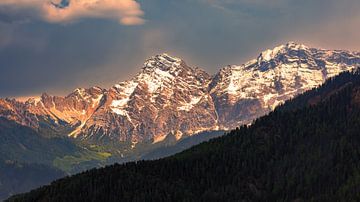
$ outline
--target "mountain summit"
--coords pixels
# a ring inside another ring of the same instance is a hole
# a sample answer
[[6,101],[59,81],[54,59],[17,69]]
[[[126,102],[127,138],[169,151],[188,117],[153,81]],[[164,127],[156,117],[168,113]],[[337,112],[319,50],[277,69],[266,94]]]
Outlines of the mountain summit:
[[212,96],[219,114],[219,119],[223,127],[233,128],[241,123],[248,123],[255,118],[268,112],[273,109],[278,105],[300,93],[322,84],[325,80],[338,74],[343,71],[351,70],[360,66],[360,54],[356,52],[342,51],[335,51],[312,48],[291,42],[272,49],[262,52],[258,57],[242,65],[233,65],[225,67],[216,74],[211,84],[211,88],[210,92]]
[[183,60],[166,54],[157,55],[147,60],[139,73],[129,80],[118,83],[108,90],[97,87],[86,89],[77,89],[67,96],[61,97],[44,94],[37,100],[30,100],[24,103],[15,100],[5,99],[0,99],[0,116],[39,130],[45,127],[57,133],[64,134],[84,140],[107,142],[128,142],[133,144],[148,142],[157,143],[170,136],[179,139],[202,131],[234,128],[242,124],[247,124],[256,118],[269,112],[278,105],[300,93],[322,84],[325,80],[338,74],[343,71],[354,69],[360,67],[360,52],[336,51],[312,48],[294,42],[290,42],[272,49],[264,51],[256,58],[242,65],[230,65],[223,68],[213,76],[198,68],[189,67]]
[[271,113],[258,119],[252,126],[243,126],[232,131],[223,137],[217,138],[193,147],[168,158],[152,161],[141,161],[124,164],[116,164],[105,168],[95,169],[76,175],[55,181],[51,185],[42,187],[27,193],[14,196],[6,201],[13,202],[44,201],[176,201],[309,201],[360,201],[359,193],[360,141],[359,131],[360,127],[360,75],[358,71],[342,73],[316,89],[310,90],[277,108]]

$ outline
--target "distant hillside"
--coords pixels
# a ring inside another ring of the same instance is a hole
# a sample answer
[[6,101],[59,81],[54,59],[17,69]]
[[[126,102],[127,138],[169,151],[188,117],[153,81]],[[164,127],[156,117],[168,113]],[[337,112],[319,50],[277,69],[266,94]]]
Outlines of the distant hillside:
[[327,81],[323,86],[286,103],[268,115],[257,120],[250,127],[244,126],[232,131],[227,135],[199,145],[169,158],[153,161],[143,161],[121,165],[115,165],[102,169],[92,170],[53,182],[51,186],[45,186],[29,193],[13,197],[7,201],[360,201],[360,73],[343,73],[335,78]]
[[11,195],[27,191],[35,188],[45,184],[48,184],[55,179],[57,179],[66,176],[63,172],[54,168],[48,166],[36,164],[27,164],[10,161],[5,161],[0,159],[0,201],[5,199],[11,196]]
[[29,127],[23,126],[13,121],[8,120],[4,118],[0,117],[0,153],[2,158],[6,160],[10,160],[14,161],[32,163],[45,164],[52,165],[53,161],[55,157],[59,157],[71,154],[77,151],[78,147],[68,139],[64,137],[52,138],[48,138],[41,135],[36,131]]
[[99,152],[86,150],[78,146],[70,139],[66,137],[46,137],[42,135],[37,131],[29,127],[23,126],[13,121],[0,117],[0,200],[4,199],[13,194],[24,192],[33,189],[42,185],[47,184],[56,179],[66,176],[65,171],[70,172],[75,172],[91,168],[102,165],[102,157]]

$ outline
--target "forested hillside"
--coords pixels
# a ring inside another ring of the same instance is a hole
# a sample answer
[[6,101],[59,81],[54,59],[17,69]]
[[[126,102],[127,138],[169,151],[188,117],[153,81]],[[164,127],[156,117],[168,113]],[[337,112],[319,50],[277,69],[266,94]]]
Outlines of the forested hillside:
[[214,139],[168,158],[154,161],[143,161],[111,166],[101,169],[95,169],[56,181],[50,186],[43,187],[29,193],[13,197],[7,201],[209,201],[346,201],[360,201],[360,73],[343,73],[335,78],[326,82],[323,86],[286,103],[268,115],[257,120],[250,126],[243,126],[232,131],[228,135]]

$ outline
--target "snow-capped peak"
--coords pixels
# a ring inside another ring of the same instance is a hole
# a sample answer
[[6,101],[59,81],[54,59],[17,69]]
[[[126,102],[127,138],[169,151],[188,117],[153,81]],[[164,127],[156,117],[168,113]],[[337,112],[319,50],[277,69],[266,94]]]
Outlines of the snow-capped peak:
[[140,90],[141,89],[146,86],[147,92],[151,93],[155,93],[158,89],[162,87],[169,86],[178,75],[187,70],[192,70],[191,68],[186,66],[185,62],[179,58],[171,56],[167,53],[163,53],[154,56],[146,60],[143,67],[141,71],[131,79],[127,81],[118,83],[113,88],[116,92],[116,100],[111,106],[119,109],[121,106],[121,109],[125,108],[131,96],[136,89]]
[[[0,116],[5,116],[33,127],[39,127],[38,117],[49,121],[52,127],[58,127],[63,130],[63,123],[74,130],[69,134],[74,137],[81,135],[85,138],[108,138],[115,141],[124,141],[139,142],[152,140],[160,141],[170,133],[178,130],[177,134],[191,135],[197,131],[217,129],[226,129],[249,123],[254,119],[266,113],[284,101],[296,95],[321,84],[327,79],[343,71],[358,68],[360,64],[360,53],[345,51],[334,51],[314,48],[293,42],[290,42],[262,52],[254,59],[242,65],[233,65],[224,67],[213,78],[203,70],[190,67],[182,60],[165,53],[153,56],[146,61],[141,71],[132,78],[126,81],[118,83],[108,90],[95,87],[87,89],[79,88],[66,97],[52,96],[45,94],[41,95],[41,101],[30,100],[26,106],[10,100],[0,100]],[[6,110],[1,114],[1,106]],[[23,113],[26,109],[30,113]]]
[[287,53],[288,51],[295,50],[295,51],[302,50],[307,50],[308,48],[307,46],[290,41],[291,42],[286,43],[286,44],[275,47],[276,48],[266,50],[261,53],[258,58],[258,61],[269,61],[273,59],[277,56],[281,54]]
[[166,53],[161,54],[157,55],[156,55],[147,60],[146,61],[144,64],[145,69],[147,67],[153,68],[151,67],[156,67],[157,62],[158,63],[161,63],[167,65],[171,65],[169,64],[176,65],[180,65],[182,61],[181,59],[174,57],[173,57]]
[[152,57],[149,59],[144,63],[143,72],[147,73],[150,72],[156,71],[156,69],[166,72],[167,72],[175,76],[180,72],[185,69],[189,70],[190,69],[184,62],[184,61],[178,58],[171,56],[167,53],[163,53]]
[[285,45],[281,45],[281,46],[276,47],[273,49],[269,49],[262,52],[259,57],[258,60],[267,61],[269,61],[274,58],[281,52],[283,52],[285,47],[286,47]]
[[297,50],[302,49],[306,49],[310,48],[306,46],[307,45],[297,43],[292,41],[289,42],[285,45],[287,49]]
[[85,88],[77,88],[72,92],[79,95],[81,95],[85,94],[86,90]]
[[[327,79],[336,75],[343,71],[351,70],[360,66],[360,54],[354,52],[340,51],[332,51],[314,48],[310,48],[304,45],[292,42],[287,43],[262,52],[259,57],[239,66],[235,65],[224,67],[214,78],[210,86],[212,95],[226,100],[225,109],[230,104],[245,102],[245,100],[250,103],[255,100],[260,101],[252,103],[262,105],[262,110],[274,109],[278,104],[298,94],[321,84]],[[221,106],[223,101],[220,101]]]

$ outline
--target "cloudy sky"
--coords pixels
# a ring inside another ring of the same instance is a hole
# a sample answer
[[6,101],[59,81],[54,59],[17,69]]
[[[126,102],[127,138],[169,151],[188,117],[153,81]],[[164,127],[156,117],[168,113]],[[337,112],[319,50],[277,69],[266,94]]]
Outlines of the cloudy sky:
[[201,67],[211,73],[228,64],[241,64],[257,56],[260,51],[291,41],[303,43],[309,46],[336,49],[360,50],[360,0],[195,0],[36,0],[0,0],[0,97],[20,97],[33,96],[46,92],[53,94],[64,95],[77,87],[88,87],[96,85],[107,88],[116,82],[128,79],[140,69],[145,59],[155,54],[166,52],[175,56],[183,58],[189,65]]

